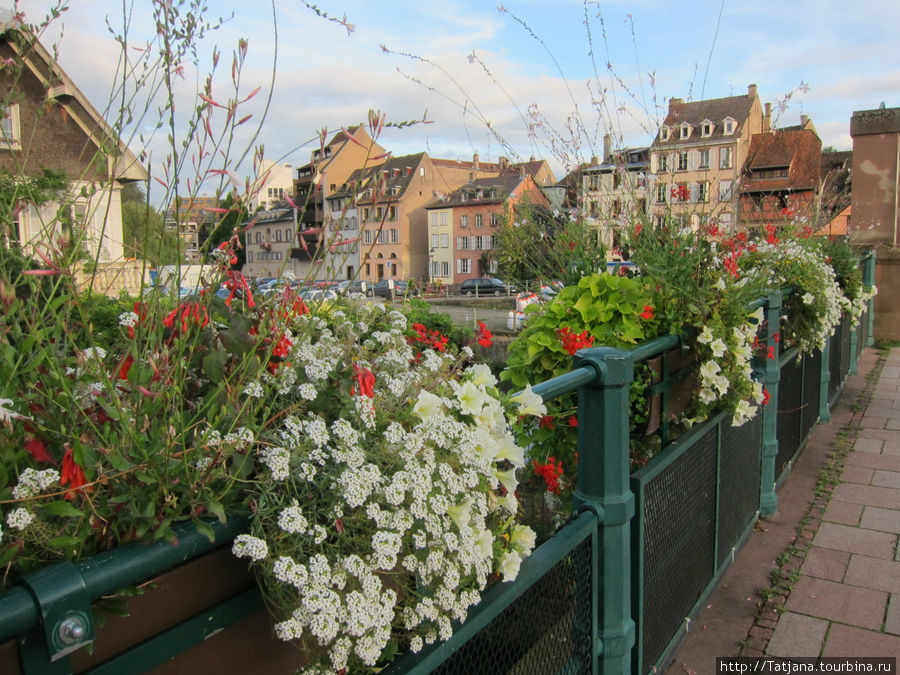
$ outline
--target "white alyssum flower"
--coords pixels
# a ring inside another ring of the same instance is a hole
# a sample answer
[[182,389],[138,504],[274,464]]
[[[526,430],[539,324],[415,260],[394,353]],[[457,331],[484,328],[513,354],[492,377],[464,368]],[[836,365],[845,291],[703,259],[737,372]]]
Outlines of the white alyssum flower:
[[6,522],[9,527],[20,531],[24,530],[33,522],[35,515],[30,511],[23,507],[18,507],[9,512],[7,516]]
[[248,558],[254,561],[260,561],[266,559],[268,555],[268,546],[265,540],[246,534],[241,534],[236,537],[233,543],[232,552],[237,558]]
[[278,518],[278,527],[285,532],[292,534],[303,534],[308,530],[309,524],[303,513],[298,501],[294,499],[291,506],[287,507],[280,512]]
[[244,395],[254,398],[260,399],[264,397],[264,391],[262,386],[259,381],[251,381],[246,384],[243,391]]
[[138,315],[135,312],[131,311],[120,314],[119,319],[119,325],[126,327],[134,327],[137,323],[139,319]]

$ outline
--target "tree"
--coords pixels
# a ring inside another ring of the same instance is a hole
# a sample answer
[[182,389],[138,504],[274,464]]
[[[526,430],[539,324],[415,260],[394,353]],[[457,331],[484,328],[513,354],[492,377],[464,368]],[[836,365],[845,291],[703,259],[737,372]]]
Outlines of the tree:
[[239,261],[232,267],[237,268],[242,267],[245,261],[244,247],[244,228],[240,225],[250,217],[247,207],[236,200],[233,193],[229,193],[221,203],[221,208],[228,210],[218,221],[213,223],[211,227],[205,223],[201,226],[199,237],[199,245],[204,254],[204,258],[208,261],[211,252],[224,242],[229,240],[237,231],[242,248],[235,252]]
[[123,242],[126,257],[146,260],[152,266],[176,264],[182,260],[182,243],[177,232],[166,228],[164,216],[150,205],[139,183],[134,182],[124,184],[121,195],[122,202]]
[[570,220],[563,215],[555,216],[543,208],[524,205],[518,207],[511,215],[501,220],[496,232],[494,255],[499,273],[503,278],[512,279],[563,280],[566,284],[575,283],[584,275],[600,271],[605,265],[606,259],[605,250],[598,236],[598,230],[582,220]]

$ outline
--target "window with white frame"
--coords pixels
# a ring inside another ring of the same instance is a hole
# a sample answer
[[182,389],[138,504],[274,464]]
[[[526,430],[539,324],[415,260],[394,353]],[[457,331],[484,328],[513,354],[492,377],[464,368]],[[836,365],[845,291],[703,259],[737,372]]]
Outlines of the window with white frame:
[[701,137],[707,137],[712,135],[713,130],[714,126],[712,122],[708,120],[704,120],[701,126]]
[[364,233],[364,243],[368,245],[372,244],[372,231],[370,230],[365,230]]
[[253,263],[253,253],[252,251],[248,251],[247,254],[247,262]]
[[21,149],[21,137],[19,113],[19,104],[10,104],[0,109],[0,148],[12,150]]
[[388,243],[388,232],[382,229],[378,232],[377,241],[380,244],[384,244]]
[[696,198],[698,202],[708,202],[709,198],[709,182],[700,182],[697,186]]
[[370,209],[368,208],[364,208],[363,211],[363,221],[366,222],[370,220]]
[[670,129],[666,126],[661,126],[659,134],[661,141],[668,141],[670,136]]
[[720,148],[720,169],[728,169],[732,168],[732,148],[728,147],[723,147],[725,148]]
[[686,171],[688,168],[688,154],[685,150],[677,153],[677,171]]
[[490,222],[491,226],[495,226],[498,224],[499,220],[498,214],[494,213],[491,214]]
[[471,273],[472,270],[471,259],[467,258],[457,258],[457,273],[466,274]]
[[390,232],[391,239],[391,243],[395,244],[399,243],[399,230],[397,229],[391,229]]
[[720,180],[719,183],[719,201],[731,201],[732,197],[732,180]]
[[445,211],[440,213],[440,225],[444,225],[444,226],[448,224],[448,213]]
[[391,221],[396,221],[397,219],[397,207],[395,206],[390,206],[388,212],[388,219]]
[[282,239],[282,233],[280,229],[275,230],[275,242],[280,243]]
[[439,245],[439,235],[437,234],[432,234],[431,237],[431,248],[437,248]]
[[667,155],[663,154],[657,155],[657,172],[661,173],[667,171]]
[[451,266],[449,261],[445,261],[441,263],[441,277],[450,277],[451,273],[450,270]]
[[723,134],[728,135],[732,134],[734,131],[734,120],[731,118],[726,118],[723,122]]
[[474,244],[473,248],[476,250],[484,250],[484,237],[479,235],[474,237]]
[[440,235],[441,239],[441,248],[449,248],[449,234],[442,234]]
[[483,226],[483,219],[482,214],[476,214],[475,217],[475,228],[479,228]]
[[681,124],[680,131],[680,140],[685,140],[689,138],[691,134],[692,127],[688,124]]
[[468,226],[468,215],[464,215],[460,216],[460,227],[467,228]]
[[429,225],[432,226],[437,226],[438,222],[438,214],[433,212],[429,214]]
[[469,237],[457,237],[457,250],[469,250],[470,246]]
[[698,152],[698,169],[708,169],[710,165],[710,149],[703,149]]
[[657,183],[656,188],[656,201],[659,203],[664,203],[667,201],[668,189],[666,183]]

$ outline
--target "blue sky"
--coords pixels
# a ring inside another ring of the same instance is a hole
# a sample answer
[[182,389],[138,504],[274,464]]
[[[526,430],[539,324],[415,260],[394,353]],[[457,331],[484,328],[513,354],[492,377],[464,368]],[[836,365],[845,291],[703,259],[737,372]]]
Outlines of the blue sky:
[[[264,144],[266,157],[298,166],[308,161],[316,132],[363,122],[370,107],[386,112],[389,121],[420,120],[426,111],[430,124],[385,131],[380,143],[398,155],[426,150],[434,156],[467,160],[477,151],[482,159],[546,157],[561,175],[570,163],[602,154],[602,135],[611,133],[617,146],[648,145],[671,96],[697,100],[746,93],[748,83],[757,83],[762,102],[788,103],[775,122],[782,126],[798,123],[801,112],[810,116],[825,145],[850,149],[849,123],[853,110],[900,106],[900,2],[831,0],[670,2],[665,0],[583,2],[575,0],[508,0],[501,11],[497,5],[471,0],[318,0],[319,10],[354,25],[354,30],[325,19],[297,0],[253,1],[209,0],[210,16],[235,15],[199,45],[196,64],[186,61],[176,97],[177,110],[190,111],[196,84],[208,71],[214,45],[222,51],[226,76],[238,37],[250,40],[242,91],[263,87],[259,95],[240,109],[254,118],[239,131],[238,144]],[[104,23],[121,24],[121,2],[110,0],[73,0],[57,25],[47,33],[44,42],[58,42],[61,64],[98,108],[103,108],[113,79],[118,49]],[[165,138],[148,120],[134,127],[133,148],[143,136],[158,163],[166,155]],[[139,41],[153,35],[147,0],[137,1],[133,37]],[[40,19],[51,0],[24,0],[18,4],[30,22]],[[271,106],[255,140],[251,126],[263,118],[263,103],[271,91]],[[227,77],[215,79],[214,90],[226,97]],[[250,161],[245,158],[237,173],[252,173]],[[274,55],[274,27],[279,34],[277,62]]]

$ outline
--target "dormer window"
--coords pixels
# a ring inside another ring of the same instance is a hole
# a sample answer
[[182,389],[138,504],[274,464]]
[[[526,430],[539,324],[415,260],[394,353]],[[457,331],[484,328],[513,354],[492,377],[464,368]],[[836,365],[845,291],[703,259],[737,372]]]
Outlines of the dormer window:
[[704,120],[701,126],[701,136],[706,137],[711,136],[714,128],[714,124],[709,120]]
[[723,134],[730,135],[734,133],[735,120],[731,118],[725,118],[723,121]]
[[666,126],[662,126],[659,133],[661,141],[668,141],[670,138],[670,129]]
[[692,126],[684,122],[680,127],[680,140],[685,140],[689,138],[691,134]]

